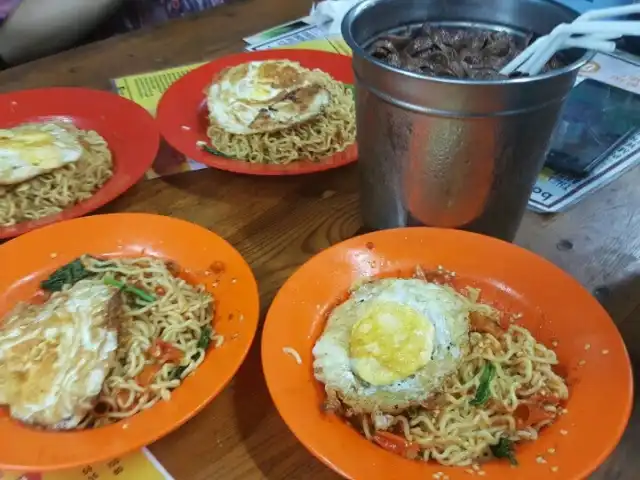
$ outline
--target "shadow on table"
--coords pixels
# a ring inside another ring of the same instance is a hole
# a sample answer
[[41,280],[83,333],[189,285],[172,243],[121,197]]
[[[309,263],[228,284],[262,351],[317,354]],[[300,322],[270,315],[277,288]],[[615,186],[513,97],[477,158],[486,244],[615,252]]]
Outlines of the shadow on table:
[[[608,285],[595,288],[593,293],[615,321],[623,337],[629,353],[633,371],[634,385],[640,385],[640,274],[626,276],[623,280]],[[633,411],[626,430],[617,448],[597,472],[591,478],[595,480],[634,480],[638,478],[637,472],[640,471],[640,459],[637,446],[640,442],[640,393],[636,387],[634,394]],[[603,393],[606,394],[607,388],[603,384]]]
[[[261,325],[248,355],[235,377],[233,387],[233,400],[238,427],[244,447],[256,466],[267,479],[303,480],[311,474],[313,470],[326,471],[327,478],[333,478],[330,472],[307,452],[286,426],[276,410],[269,393],[262,371],[260,349],[262,318]],[[307,456],[309,461],[298,461]]]

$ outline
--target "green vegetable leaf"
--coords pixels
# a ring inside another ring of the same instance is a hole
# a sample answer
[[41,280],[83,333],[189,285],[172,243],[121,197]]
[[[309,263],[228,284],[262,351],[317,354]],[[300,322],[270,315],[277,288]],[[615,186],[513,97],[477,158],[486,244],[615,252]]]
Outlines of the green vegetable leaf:
[[[212,331],[210,326],[206,326],[202,328],[201,335],[196,345],[198,349],[201,349],[206,352],[210,344],[211,340],[211,335]],[[175,368],[171,374],[171,379],[180,379],[187,368],[187,366],[180,366]],[[191,356],[191,360],[196,361],[201,353],[197,352]]]
[[154,296],[143,290],[132,286],[124,282],[116,280],[111,277],[104,277],[103,281],[106,285],[110,285],[119,288],[124,291],[131,293],[135,295],[142,300],[149,303],[153,302],[157,299]]
[[200,149],[208,153],[218,156],[226,158],[232,158],[232,157],[204,143],[198,144]]
[[471,400],[470,404],[475,406],[479,406],[483,405],[487,402],[491,395],[490,388],[490,384],[495,376],[496,370],[494,364],[489,361],[485,366],[480,376],[480,382],[475,395],[474,399]]
[[355,99],[355,85],[353,84],[344,84],[347,89],[351,91],[351,92]]
[[512,465],[517,466],[518,464],[517,460],[514,453],[514,443],[507,438],[501,437],[498,444],[490,446],[491,451],[496,458],[507,458]]
[[206,326],[202,328],[201,335],[199,339],[196,347],[205,351],[207,350],[210,344],[211,338],[211,327],[207,326]]
[[41,284],[41,289],[51,292],[61,291],[66,286],[71,286],[81,280],[94,275],[93,273],[86,270],[80,258],[79,258],[61,267],[55,271],[45,280]]
[[171,374],[170,379],[175,380],[180,380],[182,376],[182,374],[186,371],[187,367],[186,364],[185,366],[179,366],[174,369]]

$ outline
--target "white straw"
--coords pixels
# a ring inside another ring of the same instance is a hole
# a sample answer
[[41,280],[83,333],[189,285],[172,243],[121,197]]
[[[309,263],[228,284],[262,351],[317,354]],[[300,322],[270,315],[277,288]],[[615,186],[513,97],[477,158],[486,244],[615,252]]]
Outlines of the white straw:
[[505,75],[509,75],[515,71],[520,66],[533,55],[539,46],[540,42],[544,40],[545,37],[541,37],[537,39],[522,52],[512,60],[501,70],[501,74]]
[[546,41],[540,43],[540,45],[535,53],[527,60],[521,64],[518,70],[524,73],[529,73],[540,69],[552,58],[556,51],[560,49],[562,44],[569,36],[568,29],[571,25],[567,24],[560,24],[551,33],[545,37],[543,37]]
[[629,5],[602,9],[591,10],[581,15],[576,21],[589,21],[596,19],[630,15],[636,13],[640,13],[640,3],[639,3]]
[[615,42],[598,40],[594,39],[573,39],[569,38],[563,45],[563,48],[579,48],[587,50],[598,50],[598,51],[611,53],[616,50],[616,46]]
[[584,34],[599,33],[612,33],[624,35],[640,35],[640,21],[610,21],[585,21],[569,24],[565,26],[565,31],[572,33],[580,33]]
[[602,19],[640,13],[640,4],[634,4],[625,6],[594,10],[587,12],[580,16],[572,24],[561,24],[554,28],[551,33],[536,40],[501,70],[502,75],[510,75],[516,71],[533,75],[538,74],[557,51],[567,48],[580,48],[608,52],[614,51],[616,47],[612,41],[626,35],[640,36],[640,22],[625,20],[600,20]]

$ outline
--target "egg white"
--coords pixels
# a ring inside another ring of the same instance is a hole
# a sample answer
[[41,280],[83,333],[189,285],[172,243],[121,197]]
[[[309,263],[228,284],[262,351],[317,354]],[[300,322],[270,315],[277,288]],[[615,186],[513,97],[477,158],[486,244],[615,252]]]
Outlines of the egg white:
[[[332,98],[324,85],[325,78],[320,72],[307,69],[296,62],[284,60],[256,61],[238,65],[221,72],[209,87],[207,103],[211,123],[230,133],[243,135],[280,130],[309,120],[321,114]],[[298,100],[292,100],[296,93],[302,94]]]
[[[369,412],[378,411],[393,412],[424,401],[440,387],[445,377],[455,371],[468,349],[469,311],[466,302],[451,288],[416,279],[384,279],[365,284],[355,290],[347,301],[336,307],[330,315],[322,335],[313,348],[315,378],[323,383],[330,398],[336,396],[356,411]],[[371,303],[377,301],[392,302],[409,307],[428,319],[434,326],[433,347],[430,361],[412,375],[388,385],[372,386],[355,375],[349,347],[352,328],[365,313]]]
[[48,123],[38,124],[24,124],[10,129],[0,129],[0,185],[10,185],[17,184],[77,161],[82,157],[84,150],[77,138],[67,130],[55,124]]

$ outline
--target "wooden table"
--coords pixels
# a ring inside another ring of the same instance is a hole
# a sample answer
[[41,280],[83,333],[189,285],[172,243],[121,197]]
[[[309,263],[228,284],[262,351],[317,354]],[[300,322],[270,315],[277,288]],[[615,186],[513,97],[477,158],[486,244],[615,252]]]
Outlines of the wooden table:
[[[205,226],[226,238],[245,256],[259,281],[263,316],[280,285],[301,264],[318,251],[357,233],[360,227],[355,168],[347,167],[328,173],[292,178],[260,178],[230,174],[210,169],[140,183],[101,212],[150,212],[178,217]],[[185,426],[149,447],[177,480],[334,479],[339,478],[308,453],[291,434],[274,409],[263,379],[259,357],[259,345],[257,341],[233,382],[213,403]],[[196,17],[93,44],[0,73],[0,91],[51,86],[79,86],[109,89],[109,78],[214,58],[243,49],[241,38],[308,13],[309,3],[301,0],[245,0]],[[636,169],[562,215],[544,216],[528,213],[517,236],[517,243],[541,255],[565,269],[600,299],[617,323],[627,343],[637,373],[640,368],[640,212],[640,169]],[[620,446],[592,479],[637,479],[640,471],[640,413],[637,408]]]

